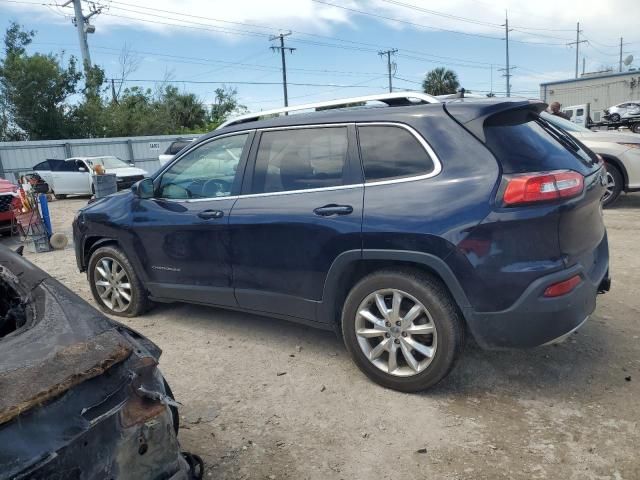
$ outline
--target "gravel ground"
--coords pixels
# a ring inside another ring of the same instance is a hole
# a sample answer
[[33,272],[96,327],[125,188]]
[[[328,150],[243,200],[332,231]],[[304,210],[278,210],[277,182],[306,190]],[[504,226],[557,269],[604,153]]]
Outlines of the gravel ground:
[[[163,347],[161,367],[182,406],[182,448],[201,455],[207,464],[207,478],[232,479],[597,479],[640,479],[640,401],[640,327],[638,323],[640,300],[635,282],[640,278],[640,258],[636,253],[640,234],[640,195],[626,195],[605,216],[610,238],[613,284],[611,293],[599,297],[597,309],[587,324],[564,344],[523,351],[484,352],[470,341],[454,372],[436,388],[422,394],[403,394],[383,389],[365,378],[350,360],[341,341],[333,334],[269,318],[189,305],[160,305],[143,317],[124,321]],[[77,272],[72,248],[27,257],[93,304],[85,277]],[[50,204],[56,231],[70,233],[73,214],[87,199],[70,199]]]

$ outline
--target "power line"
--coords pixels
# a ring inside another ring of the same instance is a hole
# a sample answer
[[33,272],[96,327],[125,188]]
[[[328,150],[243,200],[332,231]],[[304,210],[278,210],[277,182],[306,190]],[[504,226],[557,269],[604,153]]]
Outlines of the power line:
[[[170,82],[188,84],[236,84],[259,85],[281,85],[281,82],[240,81],[233,80],[219,81],[208,81],[186,80],[170,80]],[[317,87],[353,88],[359,85],[332,84],[306,83],[288,82],[288,85],[294,86]],[[168,81],[165,79],[131,79],[113,78],[114,81],[126,83],[164,83]],[[385,87],[376,87],[379,88],[387,88]]]
[[[322,4],[364,15],[404,24],[416,27],[439,31],[447,32],[476,37],[497,40],[502,40],[501,37],[477,33],[466,32],[458,30],[448,29],[422,24],[405,20],[365,11],[328,2],[324,0],[312,0],[313,2]],[[563,45],[565,44],[557,43],[533,42],[521,40],[512,40],[521,43],[537,45]]]

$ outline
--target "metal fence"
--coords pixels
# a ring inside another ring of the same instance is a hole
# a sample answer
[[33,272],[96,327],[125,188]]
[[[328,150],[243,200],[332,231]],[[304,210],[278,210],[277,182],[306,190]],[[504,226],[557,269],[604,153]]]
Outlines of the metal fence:
[[141,168],[151,173],[159,167],[158,156],[163,153],[172,142],[180,138],[192,138],[196,136],[176,135],[162,135],[160,136],[124,137],[65,140],[22,141],[10,142],[0,142],[0,177],[12,180],[17,179],[19,175],[30,171],[34,165],[48,159],[63,159],[73,157],[113,155],[126,161],[135,163],[137,167]]

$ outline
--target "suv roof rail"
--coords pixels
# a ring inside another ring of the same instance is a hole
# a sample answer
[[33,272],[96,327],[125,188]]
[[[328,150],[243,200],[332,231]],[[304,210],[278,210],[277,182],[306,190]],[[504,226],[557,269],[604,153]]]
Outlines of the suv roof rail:
[[263,111],[245,114],[229,119],[216,128],[216,130],[233,125],[256,121],[266,117],[276,116],[290,112],[306,110],[313,110],[315,111],[336,108],[345,108],[354,106],[354,104],[362,104],[371,101],[377,101],[385,103],[389,106],[404,106],[434,103],[441,103],[436,97],[420,92],[391,92],[389,93],[347,98],[307,104]]

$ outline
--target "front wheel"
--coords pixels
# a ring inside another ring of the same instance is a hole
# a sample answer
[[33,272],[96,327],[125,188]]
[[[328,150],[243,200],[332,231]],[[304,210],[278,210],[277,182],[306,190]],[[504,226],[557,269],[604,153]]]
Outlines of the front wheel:
[[87,274],[93,296],[99,307],[106,313],[118,316],[129,317],[135,317],[145,312],[151,306],[146,291],[125,254],[118,248],[114,246],[106,246],[98,249],[92,254],[88,266]]
[[609,118],[611,122],[618,122],[621,120],[621,116],[617,113],[612,113]]
[[440,280],[428,274],[410,270],[385,270],[368,275],[352,288],[345,302],[342,315],[342,328],[345,344],[355,363],[369,378],[385,387],[405,392],[415,392],[425,390],[443,379],[451,370],[462,349],[464,336],[463,320],[454,301]]

